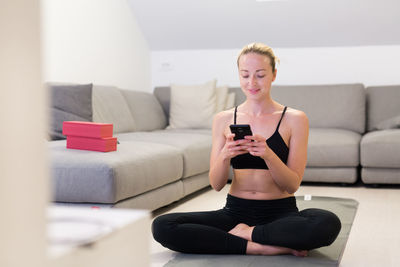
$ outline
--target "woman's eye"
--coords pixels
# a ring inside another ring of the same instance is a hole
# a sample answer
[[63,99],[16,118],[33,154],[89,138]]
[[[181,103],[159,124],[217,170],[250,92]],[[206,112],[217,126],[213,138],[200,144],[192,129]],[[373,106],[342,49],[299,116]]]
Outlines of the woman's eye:
[[256,77],[260,78],[264,78],[266,76],[264,75],[259,75]]
[[250,76],[242,76],[242,78],[248,78]]

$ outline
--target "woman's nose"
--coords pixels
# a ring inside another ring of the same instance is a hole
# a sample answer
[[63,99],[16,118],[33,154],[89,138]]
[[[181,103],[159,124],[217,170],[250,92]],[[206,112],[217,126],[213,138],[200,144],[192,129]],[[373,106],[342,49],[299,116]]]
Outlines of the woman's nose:
[[256,84],[256,80],[255,76],[252,76],[250,79],[250,83],[251,85],[255,85]]

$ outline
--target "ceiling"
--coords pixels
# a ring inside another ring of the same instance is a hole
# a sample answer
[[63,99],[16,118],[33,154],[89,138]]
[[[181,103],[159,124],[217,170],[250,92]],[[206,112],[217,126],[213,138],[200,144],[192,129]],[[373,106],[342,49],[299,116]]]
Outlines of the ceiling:
[[347,46],[374,45],[400,45],[400,0],[291,0],[260,2],[253,0],[128,0],[139,25],[149,44],[151,50],[217,49],[235,49],[251,42],[263,42],[275,48],[296,47]]

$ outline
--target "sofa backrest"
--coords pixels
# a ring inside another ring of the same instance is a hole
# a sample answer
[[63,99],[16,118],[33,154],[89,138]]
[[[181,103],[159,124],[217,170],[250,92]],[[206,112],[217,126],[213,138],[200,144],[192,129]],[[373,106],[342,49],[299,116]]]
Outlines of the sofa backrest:
[[107,123],[113,123],[113,127],[114,133],[119,133],[135,131],[136,128],[134,120],[128,105],[124,97],[121,92],[118,88],[113,86],[93,85],[92,96],[93,120],[94,122]]
[[167,118],[165,114],[161,105],[157,99],[153,94],[146,92],[137,91],[129,90],[121,90],[123,96],[124,96],[133,117],[135,124],[135,131],[151,131],[160,129],[164,129],[167,125]]
[[[365,133],[366,108],[365,105],[366,98],[364,85],[360,84],[340,84],[336,85],[300,85],[284,86],[280,85],[272,86],[271,91],[272,98],[281,104],[304,111],[307,115],[309,119],[310,127],[317,128],[338,128],[351,130],[360,133]],[[246,99],[240,87],[236,87],[229,90],[236,93],[236,105],[241,103]]]
[[308,115],[310,127],[317,128],[335,128],[351,130],[360,133],[365,133],[366,113],[366,95],[364,86],[361,84],[338,84],[336,85],[313,85],[291,86],[274,86],[271,90],[272,97],[282,104],[304,111]]
[[171,88],[168,86],[164,86],[160,87],[155,87],[153,94],[157,99],[161,105],[165,115],[166,115],[167,119],[168,122],[169,120],[170,103],[171,93]]
[[112,86],[93,85],[93,92],[92,96],[93,106],[93,122],[114,123],[114,133],[120,133],[138,131],[151,131],[160,129],[164,129],[167,125],[167,120],[160,104],[153,94],[145,92],[122,89]]
[[[365,133],[366,114],[366,98],[365,89],[362,84],[340,84],[336,85],[315,85],[273,86],[271,90],[272,97],[277,101],[284,105],[304,111],[307,115],[309,119],[310,127],[319,128],[337,128],[346,129],[361,133]],[[170,93],[170,87],[155,87],[154,94],[161,104],[166,115],[169,116]],[[245,96],[240,87],[230,87],[229,92],[235,92],[235,105],[239,105],[245,101]]]
[[367,98],[367,127],[369,131],[374,129],[377,125],[383,121],[387,120],[400,115],[400,86],[399,85],[395,86],[375,86],[366,88]]
[[[153,92],[155,96],[158,100],[161,105],[164,112],[167,118],[167,121],[169,121],[169,117],[171,92],[171,88],[168,86],[161,86],[159,87],[155,87],[154,92]],[[236,88],[232,87],[228,89],[228,93],[232,93],[231,92],[235,93],[235,106],[238,105],[243,102],[245,98],[243,93],[241,92],[240,88]]]

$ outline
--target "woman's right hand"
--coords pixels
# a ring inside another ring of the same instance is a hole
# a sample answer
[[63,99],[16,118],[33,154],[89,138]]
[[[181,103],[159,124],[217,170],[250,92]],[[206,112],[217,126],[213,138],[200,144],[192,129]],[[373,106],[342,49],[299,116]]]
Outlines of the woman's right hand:
[[248,148],[251,141],[251,140],[244,139],[234,140],[234,138],[235,134],[231,133],[226,136],[226,141],[224,147],[222,148],[221,153],[226,160],[236,157],[238,155],[248,153]]

